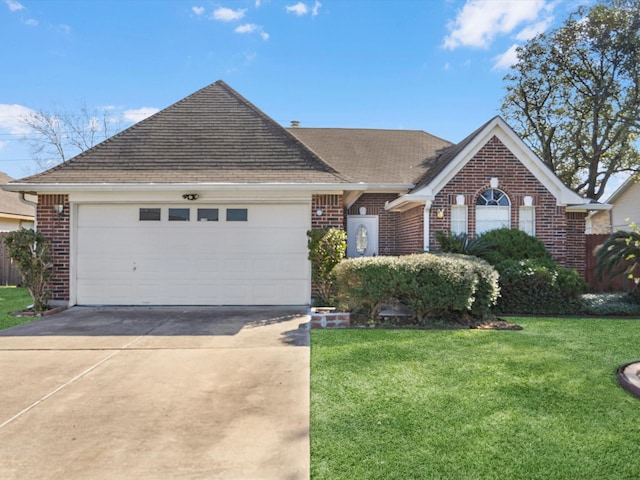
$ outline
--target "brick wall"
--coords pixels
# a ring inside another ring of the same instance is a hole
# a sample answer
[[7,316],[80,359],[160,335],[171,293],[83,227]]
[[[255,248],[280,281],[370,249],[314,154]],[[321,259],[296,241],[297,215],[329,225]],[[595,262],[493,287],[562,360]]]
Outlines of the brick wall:
[[[333,227],[345,230],[344,215],[344,210],[342,202],[342,195],[335,195],[325,194],[323,195],[313,195],[311,209],[312,229],[329,227]],[[322,215],[317,214],[318,210],[322,210]]]
[[[506,193],[511,203],[511,228],[519,228],[519,207],[523,205],[524,196],[532,196],[535,209],[535,234],[545,245],[552,255],[559,263],[573,268],[584,267],[584,255],[580,262],[579,245],[584,245],[584,214],[567,214],[564,207],[558,207],[554,196],[532,175],[495,135],[436,196],[430,212],[430,245],[436,248],[435,231],[450,231],[451,219],[451,205],[456,204],[456,195],[461,194],[465,195],[465,203],[468,207],[468,233],[475,236],[476,223],[475,204],[478,197],[483,191],[491,188],[490,179],[495,176],[499,181],[498,189]],[[443,218],[437,218],[437,212],[440,208],[444,213]]]
[[[49,241],[51,245],[53,258],[53,274],[49,286],[52,296],[51,300],[55,302],[69,301],[70,261],[70,244],[69,203],[67,195],[39,195],[37,209],[37,228]],[[54,212],[54,205],[64,204],[64,212],[60,215]]]
[[424,244],[423,240],[424,234],[424,208],[422,205],[397,214],[397,233],[398,237],[397,244],[397,254],[402,255],[406,254],[419,253],[424,251]]
[[345,211],[345,226],[346,224],[346,216],[351,215],[359,215],[359,211],[361,207],[367,208],[366,215],[378,215],[378,251],[380,255],[393,255],[397,254],[397,243],[399,237],[396,224],[397,215],[384,209],[386,201],[391,201],[397,198],[397,194],[373,193],[375,194],[363,194],[350,208]]
[[582,212],[569,212],[567,215],[567,234],[566,261],[565,266],[576,269],[584,278],[586,275],[586,256],[587,254],[585,229],[586,217],[586,213]]

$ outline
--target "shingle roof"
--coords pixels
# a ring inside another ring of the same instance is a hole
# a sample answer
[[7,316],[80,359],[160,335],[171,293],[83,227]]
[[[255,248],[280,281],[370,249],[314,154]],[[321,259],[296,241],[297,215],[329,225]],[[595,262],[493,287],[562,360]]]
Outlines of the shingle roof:
[[361,129],[321,128],[308,128],[294,127],[287,130],[338,171],[358,182],[373,184],[415,184],[424,176],[434,161],[443,151],[452,146],[450,142],[421,131]]
[[437,158],[427,159],[424,165],[425,170],[424,174],[416,183],[416,185],[413,190],[418,190],[427,185],[438,176],[437,175],[468,145],[484,130],[486,126],[493,122],[496,116],[481,126],[458,143],[445,150]]
[[[18,193],[6,192],[0,189],[0,215],[5,214],[34,217],[35,215],[35,208],[25,204],[20,201]],[[4,184],[8,183],[14,179],[2,172],[0,172],[0,184]],[[30,201],[35,201],[36,198],[29,196]]]
[[20,180],[21,183],[262,183],[338,183],[351,180],[336,171],[303,145],[293,136],[221,80],[198,91],[62,164],[42,173]]

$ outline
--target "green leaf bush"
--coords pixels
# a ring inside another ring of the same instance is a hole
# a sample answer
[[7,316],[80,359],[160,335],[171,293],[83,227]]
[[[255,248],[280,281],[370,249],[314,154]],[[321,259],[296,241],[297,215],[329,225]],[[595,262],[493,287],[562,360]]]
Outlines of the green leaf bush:
[[543,263],[554,263],[550,253],[547,250],[543,242],[535,237],[531,236],[520,230],[507,228],[502,228],[491,230],[481,235],[479,239],[487,245],[486,250],[477,255],[493,265],[497,265],[506,260],[520,260],[535,259]]
[[570,314],[577,313],[581,310],[580,295],[586,291],[585,283],[576,271],[560,267],[536,260],[505,260],[497,267],[500,273],[501,296],[495,308],[496,313],[554,314]]
[[388,256],[347,259],[337,265],[333,271],[336,279],[337,293],[340,306],[350,311],[363,311],[369,319],[376,319],[383,304],[399,301],[411,309],[418,323],[424,324],[434,320],[450,320],[468,316],[480,319],[489,313],[497,298],[499,291],[497,272],[484,261],[461,255],[437,255],[424,253],[399,257]]
[[48,307],[48,301],[50,294],[46,287],[52,274],[53,264],[49,244],[41,232],[30,229],[22,229],[15,231],[9,232],[4,240],[8,253],[15,263],[21,275],[23,284],[28,290],[34,302],[33,309],[37,311],[45,311]]
[[620,316],[636,316],[640,317],[640,300],[632,294],[628,293],[599,293],[597,294],[584,294],[581,298],[583,305],[583,313],[588,315],[599,316],[607,316],[611,315]]
[[335,228],[323,228],[311,230],[307,232],[308,241],[307,245],[309,251],[308,258],[311,262],[312,274],[312,280],[316,288],[318,295],[316,300],[318,304],[326,306],[332,304],[334,295],[333,288],[334,278],[332,272],[334,268],[339,262],[345,258],[347,237],[345,231]]

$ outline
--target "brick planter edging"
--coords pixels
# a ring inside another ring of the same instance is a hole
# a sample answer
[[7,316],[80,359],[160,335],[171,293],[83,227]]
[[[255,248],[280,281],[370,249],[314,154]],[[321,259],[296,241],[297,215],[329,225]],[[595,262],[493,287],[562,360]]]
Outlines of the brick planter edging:
[[310,326],[312,329],[341,328],[345,328],[350,326],[350,313],[346,312],[335,312],[328,309],[317,308],[313,307],[310,312]]

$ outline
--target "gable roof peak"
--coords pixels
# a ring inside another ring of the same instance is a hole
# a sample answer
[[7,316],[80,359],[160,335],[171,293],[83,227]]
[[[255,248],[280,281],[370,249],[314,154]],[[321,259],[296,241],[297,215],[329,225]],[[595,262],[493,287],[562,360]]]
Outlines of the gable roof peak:
[[345,175],[341,174],[282,127],[223,81],[219,80],[206,86],[67,161],[42,173],[23,179],[19,183],[232,183],[340,183],[350,181]]

